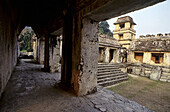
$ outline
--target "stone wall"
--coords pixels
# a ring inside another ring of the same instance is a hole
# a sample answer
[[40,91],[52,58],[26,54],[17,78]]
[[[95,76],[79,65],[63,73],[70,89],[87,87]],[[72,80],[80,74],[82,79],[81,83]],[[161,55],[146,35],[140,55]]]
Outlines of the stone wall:
[[98,36],[99,40],[99,45],[108,46],[109,47],[120,48],[121,46],[117,40],[112,37],[108,36],[104,34],[99,34],[99,38]]
[[[103,55],[104,59],[104,61],[103,59],[104,63],[118,63],[120,62],[119,58],[120,50],[121,46],[117,40],[112,37],[108,36],[104,34],[99,34],[99,47],[104,48],[103,54],[99,54],[99,55]],[[113,57],[111,58],[113,58],[110,62],[110,50],[113,50]]]
[[153,52],[170,52],[170,37],[163,37],[159,38],[159,37],[157,38],[149,38],[137,39],[133,40],[131,44],[129,49],[132,51],[138,51]]
[[18,55],[17,50],[17,35],[15,31],[14,33],[14,28],[13,24],[9,24],[11,23],[7,20],[3,20],[6,22],[2,23],[1,18],[1,14],[0,17],[0,98],[2,93],[3,92],[10,77],[12,72],[13,72],[15,66],[17,62],[17,56],[18,58],[17,53]]
[[147,64],[135,63],[135,64],[133,63],[131,64],[126,65],[127,69],[127,72],[132,74],[144,76],[148,77],[153,80],[158,80],[166,82],[170,82],[170,67],[160,66],[156,66]]
[[[143,59],[142,63],[150,64],[153,65],[166,66],[170,66],[170,37],[166,36],[165,38],[165,36],[157,37],[150,37],[150,36],[146,38],[147,37],[143,38],[143,36],[139,39],[137,39],[133,40],[130,46],[128,56],[128,62],[133,63],[138,63],[139,61],[135,59],[135,58],[134,54],[137,53],[143,53]],[[159,63],[155,63],[152,59],[152,53],[163,54],[162,61],[163,59],[163,61]]]
[[[143,61],[141,63],[144,63],[152,65],[165,66],[169,66],[170,68],[170,52],[146,52],[142,51],[144,52],[140,51],[129,51],[128,56],[128,62],[133,63],[139,63],[141,62],[140,61],[135,59],[135,52],[139,53],[143,53]],[[163,55],[163,61],[160,63],[155,63],[152,59],[152,53],[158,53],[158,54],[162,53]]]
[[134,75],[138,75],[147,77],[153,80],[157,80],[165,82],[170,82],[170,67],[163,66],[159,66],[147,64],[137,63],[115,63],[116,66],[122,70],[120,71],[123,71],[125,73],[129,73]]
[[50,41],[50,46],[49,50],[50,54],[49,52],[50,58],[49,58],[50,72],[54,73],[52,72],[59,72],[60,70],[60,63],[59,63],[61,59],[60,52],[61,49],[60,48],[62,45],[61,46],[62,42],[60,41],[60,37],[56,37],[55,40],[56,38],[56,43],[52,43],[54,42]]

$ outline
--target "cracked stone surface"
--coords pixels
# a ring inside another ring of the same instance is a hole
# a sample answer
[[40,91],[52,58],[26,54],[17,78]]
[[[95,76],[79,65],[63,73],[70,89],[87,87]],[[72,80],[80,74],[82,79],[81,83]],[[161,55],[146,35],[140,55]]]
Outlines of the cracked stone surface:
[[0,112],[150,112],[152,111],[146,108],[147,107],[142,106],[135,102],[127,99],[111,91],[101,87],[96,88],[99,90],[96,93],[88,95],[81,97],[77,97],[72,94],[61,89],[56,83],[59,83],[60,77],[60,73],[56,73],[54,74],[42,72],[41,69],[43,66],[38,64],[26,63],[22,60],[21,61],[20,65],[18,65],[13,73],[11,78],[0,101]]

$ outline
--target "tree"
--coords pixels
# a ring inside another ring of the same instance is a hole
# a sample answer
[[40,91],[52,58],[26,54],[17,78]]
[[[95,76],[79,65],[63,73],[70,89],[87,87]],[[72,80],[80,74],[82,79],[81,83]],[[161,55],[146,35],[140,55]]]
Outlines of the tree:
[[34,34],[34,30],[33,32],[32,28],[24,28],[20,35],[18,40],[20,44],[20,50],[22,51],[23,50],[28,51],[32,51],[31,43],[31,39]]
[[103,21],[99,23],[99,33],[104,34],[106,34],[110,36],[113,36],[113,34],[110,30],[109,27],[109,23],[108,25],[107,21]]

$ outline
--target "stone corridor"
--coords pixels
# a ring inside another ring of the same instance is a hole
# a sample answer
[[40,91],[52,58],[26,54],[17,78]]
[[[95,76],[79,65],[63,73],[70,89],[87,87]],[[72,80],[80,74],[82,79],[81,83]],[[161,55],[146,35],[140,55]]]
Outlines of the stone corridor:
[[41,68],[43,68],[43,65],[36,64],[34,63],[29,63],[32,61],[28,60],[20,60],[20,64],[17,65],[9,81],[0,101],[0,112],[106,112],[151,112],[151,110],[150,110],[145,107],[140,105],[133,101],[131,101],[119,95],[112,92],[101,87],[96,88],[98,89],[96,93],[88,95],[81,97],[75,97],[75,95],[74,95],[62,90],[56,83],[59,83],[60,77],[60,73],[51,74],[49,73],[43,72],[42,73]]

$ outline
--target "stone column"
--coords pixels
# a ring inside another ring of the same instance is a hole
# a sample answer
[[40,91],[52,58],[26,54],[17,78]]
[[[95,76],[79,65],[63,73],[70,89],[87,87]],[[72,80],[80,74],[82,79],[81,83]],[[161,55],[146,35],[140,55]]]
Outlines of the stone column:
[[60,36],[60,57],[62,57],[62,36]]
[[37,39],[35,37],[33,40],[33,56],[36,61],[37,53]]
[[45,41],[44,37],[42,37],[39,39],[38,46],[38,61],[40,64],[44,64],[44,51],[45,43],[44,39]]
[[49,36],[47,34],[45,37],[45,47],[44,51],[45,49],[44,56],[44,70],[45,72],[49,72],[50,69],[49,64]]
[[149,52],[144,52],[143,60],[143,64],[144,63],[150,64],[151,62],[151,53]]
[[109,59],[110,55],[109,50],[110,52],[110,48],[106,47],[105,51],[105,55],[104,53],[105,57],[104,62],[107,63],[109,63]]
[[74,92],[77,96],[80,96],[88,94],[97,91],[97,76],[98,56],[98,39],[97,35],[98,31],[98,23],[93,21],[89,19],[83,18],[80,15],[80,13],[76,14],[73,14],[69,12],[68,11],[66,15],[65,13],[64,22],[63,33],[62,62],[62,71],[61,76],[62,74],[61,84],[63,85]]
[[50,45],[51,43],[50,48],[50,57],[49,55],[50,59],[49,58],[50,65],[50,72],[54,73],[55,72],[59,72],[59,68],[60,54],[60,46],[59,37],[53,36],[55,37],[51,37]]

